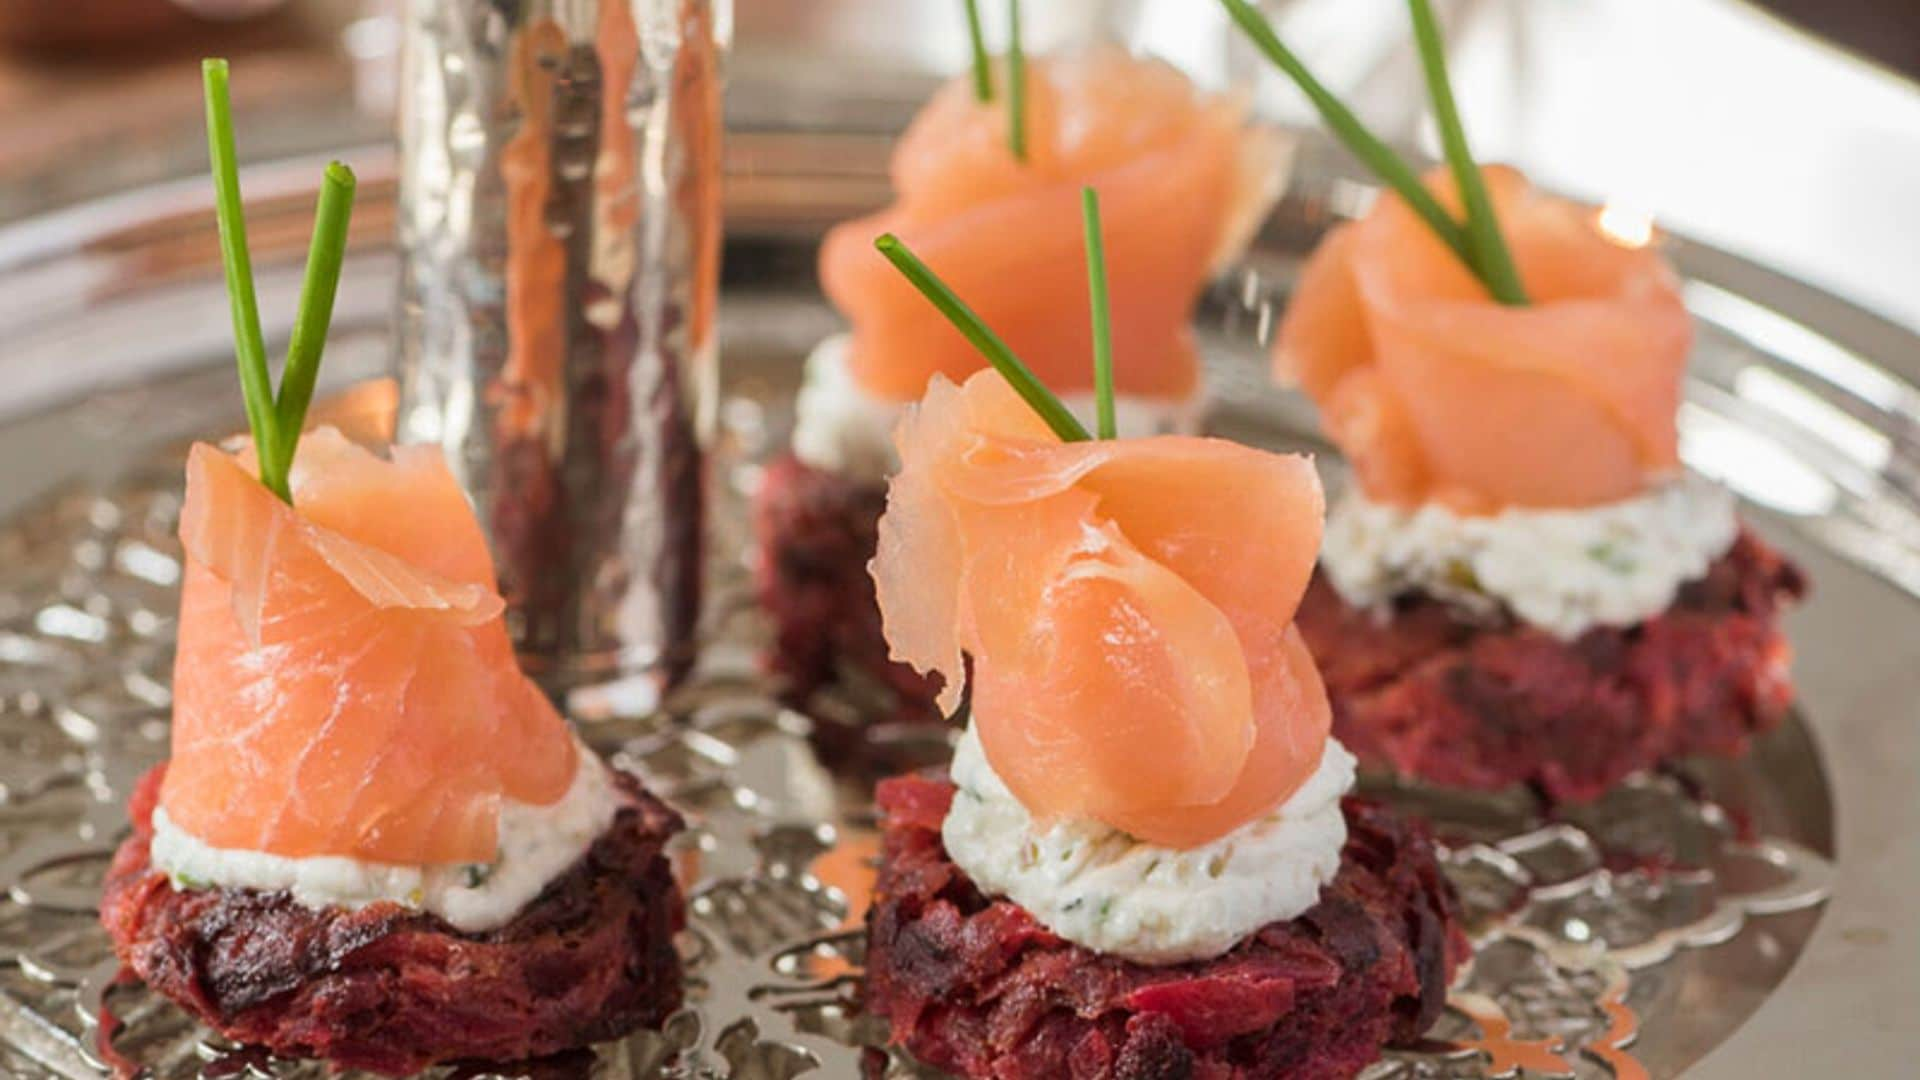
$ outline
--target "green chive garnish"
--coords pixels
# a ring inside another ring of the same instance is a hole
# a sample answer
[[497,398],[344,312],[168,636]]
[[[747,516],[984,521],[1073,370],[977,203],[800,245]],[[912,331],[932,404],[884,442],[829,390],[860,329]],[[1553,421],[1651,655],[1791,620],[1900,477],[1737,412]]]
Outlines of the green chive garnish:
[[1008,68],[1009,128],[1010,149],[1015,159],[1024,162],[1027,158],[1026,104],[1025,100],[1026,70],[1021,28],[1020,0],[1008,0],[1009,42],[1007,57]]
[[982,103],[991,102],[993,95],[993,88],[989,54],[985,43],[977,0],[964,0],[965,14],[971,43],[975,99]]
[[1479,167],[1471,153],[1448,76],[1444,44],[1432,7],[1426,0],[1408,0],[1416,39],[1445,153],[1465,210],[1466,227],[1480,276],[1496,300],[1510,306],[1525,306],[1528,300],[1513,260],[1503,237]]
[[984,322],[928,267],[895,235],[887,233],[876,239],[875,246],[967,339],[991,364],[1063,441],[1086,441],[1092,437],[1064,405]]
[[222,255],[231,306],[236,355],[245,406],[263,485],[290,505],[289,472],[313,394],[342,269],[356,182],[351,170],[336,161],[326,168],[319,197],[314,232],[279,397],[275,396],[268,367],[247,242],[232,122],[228,64],[224,59],[203,60],[209,147]]
[[1416,172],[1339,101],[1280,40],[1265,17],[1245,0],[1220,0],[1228,13],[1260,50],[1301,88],[1336,137],[1412,208],[1477,276],[1481,275],[1466,229],[1461,226],[1421,183]]
[[283,451],[282,460],[290,465],[316,384],[322,352],[327,338],[344,257],[357,180],[351,170],[339,162],[331,162],[324,171],[307,265],[276,404],[277,420]]
[[1085,186],[1082,193],[1083,221],[1089,288],[1097,416],[1096,430],[1100,440],[1117,438],[1112,350],[1110,311],[1098,194],[1092,186]]
[[262,483],[284,500],[291,501],[274,403],[247,242],[232,122],[228,63],[221,58],[202,61],[210,161],[216,193],[216,215],[231,311],[237,362],[249,426],[253,435]]

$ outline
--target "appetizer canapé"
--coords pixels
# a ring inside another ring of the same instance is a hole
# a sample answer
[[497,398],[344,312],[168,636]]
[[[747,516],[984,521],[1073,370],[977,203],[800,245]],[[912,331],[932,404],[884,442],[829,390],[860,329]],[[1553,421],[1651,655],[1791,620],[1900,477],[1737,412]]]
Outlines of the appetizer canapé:
[[1530,783],[1554,799],[1591,799],[1630,773],[1687,753],[1737,753],[1781,718],[1792,699],[1788,646],[1776,618],[1805,588],[1797,571],[1738,521],[1732,495],[1678,465],[1675,419],[1691,331],[1672,273],[1654,250],[1623,248],[1598,231],[1592,211],[1540,194],[1508,170],[1491,170],[1491,194],[1532,301],[1525,309],[1496,305],[1391,195],[1363,221],[1336,229],[1309,266],[1280,335],[1279,366],[1320,403],[1327,431],[1355,466],[1355,484],[1333,506],[1320,572],[1302,614],[1302,628],[1327,674],[1339,732],[1362,756],[1439,783],[1487,788]]
[[[1413,3],[1452,163],[1421,182],[1336,109],[1328,118],[1393,187],[1361,220],[1334,228],[1308,263],[1279,330],[1275,370],[1316,400],[1326,432],[1353,465],[1354,483],[1332,506],[1320,572],[1302,608],[1300,626],[1327,676],[1337,731],[1362,757],[1435,782],[1486,789],[1528,783],[1553,799],[1591,799],[1630,773],[1687,753],[1736,753],[1782,717],[1793,696],[1778,617],[1805,589],[1800,573],[1740,524],[1731,494],[1680,466],[1676,423],[1693,331],[1674,272],[1655,248],[1620,243],[1599,229],[1597,212],[1535,190],[1515,170],[1474,167],[1450,104],[1430,11]],[[1285,51],[1257,21],[1247,23],[1256,40],[1282,60]]]
[[[683,913],[663,846],[681,824],[677,815],[587,749],[515,662],[483,534],[437,448],[401,448],[386,460],[327,427],[300,437],[344,240],[351,174],[330,169],[307,296],[279,393],[272,393],[242,258],[229,263],[252,440],[192,447],[179,532],[186,558],[173,686],[172,758],[142,782],[130,806],[134,829],[107,874],[101,914],[121,961],[137,976],[231,1038],[274,1051],[398,1075],[450,1060],[518,1060],[584,1045],[662,1020],[681,998],[673,938]],[[230,253],[245,250],[225,112],[224,68],[208,66],[223,227]]]
[[[971,716],[948,777],[910,776],[882,784],[883,858],[869,919],[867,1005],[889,1022],[893,1039],[926,1061],[969,1077],[1353,1076],[1391,1039],[1416,1039],[1434,1019],[1464,945],[1431,843],[1419,828],[1348,796],[1355,760],[1329,733],[1330,709],[1320,677],[1292,619],[1314,568],[1324,515],[1320,482],[1310,460],[1192,436],[1085,439],[1066,410],[996,341],[989,342],[996,367],[957,387],[937,374],[896,437],[903,466],[891,485],[872,570],[892,655],[939,679],[944,706],[970,693]],[[961,322],[974,316],[891,239],[887,250]]]
[[960,381],[983,365],[971,344],[920,301],[871,248],[872,237],[890,230],[914,245],[1083,416],[1091,415],[1086,281],[1079,267],[1076,210],[1081,185],[1095,186],[1104,196],[1112,251],[1118,423],[1127,435],[1191,429],[1198,423],[1202,383],[1190,316],[1212,268],[1238,250],[1270,201],[1277,181],[1277,146],[1270,133],[1248,126],[1242,100],[1203,93],[1168,65],[1105,46],[1023,62],[1017,55],[942,88],[901,138],[892,160],[896,203],[876,215],[842,224],[828,235],[820,260],[826,292],[853,328],[822,343],[809,359],[790,454],[771,465],[758,502],[761,593],[780,635],[770,661],[800,699],[850,674],[891,688],[903,717],[933,717],[925,680],[888,661],[866,572],[887,477],[897,464],[890,440],[893,426],[935,373]]

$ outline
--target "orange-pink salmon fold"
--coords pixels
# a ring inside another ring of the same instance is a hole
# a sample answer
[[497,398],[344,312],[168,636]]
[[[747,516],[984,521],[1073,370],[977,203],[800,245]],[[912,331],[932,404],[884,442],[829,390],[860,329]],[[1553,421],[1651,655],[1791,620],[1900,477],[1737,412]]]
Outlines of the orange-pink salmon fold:
[[879,213],[842,224],[828,233],[819,269],[826,293],[854,326],[849,362],[856,379],[871,395],[903,402],[919,398],[934,373],[960,382],[985,365],[975,350],[872,246],[880,234],[893,231],[983,317],[1049,386],[1061,392],[1089,389],[1091,336],[1080,205],[1082,185],[1094,186],[1101,198],[1110,291],[1117,386],[1122,393],[1160,399],[1184,398],[1199,386],[1198,354],[1190,325],[1193,310],[1216,262],[1242,245],[1277,192],[1281,149],[1270,131],[1249,126],[1243,99],[1201,92],[1176,68],[1108,46],[1029,61],[1027,69],[1027,159],[1017,160],[1009,147],[1005,70],[996,73],[1000,94],[990,103],[976,101],[969,78],[956,79],[940,89],[898,142],[891,167],[896,203]]
[[575,775],[577,750],[566,723],[519,668],[505,630],[490,557],[472,510],[436,448],[403,447],[386,461],[325,427],[303,437],[292,473],[293,507],[277,499],[256,478],[250,450],[236,455],[203,443],[191,448],[180,533],[187,557],[175,664],[172,751],[160,803],[171,821],[207,845],[290,857],[337,856],[408,866],[493,861],[497,854],[497,816],[503,798],[544,806],[562,797]]
[[991,763],[1018,799],[1040,818],[1091,817],[1156,844],[1187,848],[1220,837],[1278,805],[1317,769],[1332,720],[1324,686],[1292,622],[1315,563],[1324,514],[1323,491],[1308,457],[1267,453],[1215,438],[1171,437],[1062,443],[996,373],[989,370],[958,386],[937,377],[895,437],[903,465],[891,486],[872,571],[894,658],[944,677],[943,705],[957,706],[972,661],[972,721]]
[[[1693,329],[1675,275],[1656,249],[1618,244],[1599,231],[1594,210],[1539,192],[1512,168],[1485,170],[1495,211],[1532,303],[1521,308],[1500,305],[1399,197],[1386,194],[1362,220],[1336,227],[1310,259],[1282,324],[1275,354],[1277,375],[1298,383],[1318,403],[1328,434],[1354,464],[1363,491],[1375,501],[1406,505],[1435,502],[1472,514],[1519,508],[1579,508],[1627,499],[1678,468],[1677,415]],[[1457,207],[1450,179],[1436,171],[1428,184]]]

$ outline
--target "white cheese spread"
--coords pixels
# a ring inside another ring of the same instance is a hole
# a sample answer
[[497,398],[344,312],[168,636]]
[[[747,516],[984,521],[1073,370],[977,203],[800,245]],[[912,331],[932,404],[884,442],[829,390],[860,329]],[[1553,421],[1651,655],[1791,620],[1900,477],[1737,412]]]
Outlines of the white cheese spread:
[[1321,562],[1331,584],[1352,606],[1383,609],[1397,596],[1418,591],[1473,613],[1490,614],[1503,608],[1522,621],[1569,640],[1596,626],[1627,627],[1667,610],[1681,586],[1700,577],[1733,543],[1739,531],[1734,498],[1726,489],[1689,473],[1622,502],[1578,510],[1509,510],[1492,516],[1466,516],[1436,505],[1405,508],[1371,502],[1355,488],[1338,500],[1328,515]]
[[1339,800],[1354,784],[1355,758],[1330,737],[1316,772],[1277,809],[1213,842],[1187,850],[1157,847],[1093,820],[1066,820],[1040,826],[994,772],[971,726],[959,741],[951,772],[958,790],[941,832],[949,856],[985,893],[1007,897],[1059,936],[1093,950],[1152,965],[1219,956],[1264,925],[1300,916],[1318,901],[1322,887],[1338,872],[1347,831]]
[[160,807],[153,813],[152,863],[182,888],[221,886],[289,892],[295,901],[310,908],[337,907],[356,909],[386,900],[440,916],[461,932],[478,933],[506,924],[579,859],[610,824],[625,802],[608,768],[594,752],[581,745],[575,780],[559,801],[542,807],[503,799],[498,820],[499,854],[491,863],[419,867],[368,862],[340,856],[292,857],[209,846],[169,820]]
[[[884,480],[899,467],[893,441],[894,430],[912,402],[874,396],[856,381],[847,363],[850,335],[838,334],[823,340],[807,358],[803,384],[796,399],[796,424],[792,439],[793,452],[802,462],[820,469],[871,480]],[[1205,396],[1198,391],[1183,400],[1157,400],[1118,394],[1115,404],[1116,424],[1120,437],[1141,437],[1170,433],[1189,434],[1199,431]],[[1062,395],[1063,403],[1091,428],[1095,412],[1094,395],[1085,392]]]

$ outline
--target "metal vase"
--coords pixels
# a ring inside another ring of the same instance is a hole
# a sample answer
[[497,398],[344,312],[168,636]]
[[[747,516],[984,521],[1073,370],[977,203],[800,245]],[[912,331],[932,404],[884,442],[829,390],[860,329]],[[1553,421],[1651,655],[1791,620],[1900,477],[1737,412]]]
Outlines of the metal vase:
[[402,279],[399,438],[443,446],[491,538],[512,627],[529,670],[555,690],[640,676],[671,680],[688,665],[699,605],[704,450],[714,425],[718,380],[715,325],[720,239],[721,58],[730,17],[727,0],[405,0],[400,110]]

